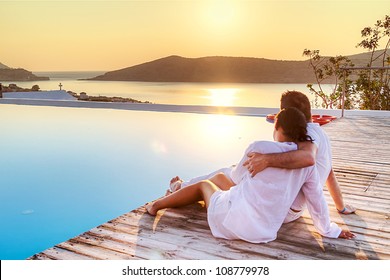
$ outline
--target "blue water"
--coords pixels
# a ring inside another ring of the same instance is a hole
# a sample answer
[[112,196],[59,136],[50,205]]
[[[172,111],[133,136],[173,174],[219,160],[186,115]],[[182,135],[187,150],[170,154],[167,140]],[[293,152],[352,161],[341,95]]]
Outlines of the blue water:
[[147,112],[98,109],[23,106],[13,105],[0,105],[0,209],[1,230],[0,235],[0,259],[24,259],[138,207],[151,200],[163,195],[170,179],[177,174],[187,179],[237,162],[248,144],[257,139],[271,139],[273,127],[262,118],[181,113]]

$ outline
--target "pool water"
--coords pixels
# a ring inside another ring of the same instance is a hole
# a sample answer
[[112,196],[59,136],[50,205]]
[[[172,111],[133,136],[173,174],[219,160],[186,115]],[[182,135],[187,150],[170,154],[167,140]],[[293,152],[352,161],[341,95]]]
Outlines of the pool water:
[[36,253],[44,250],[138,207],[164,194],[170,179],[176,175],[187,178],[207,173],[216,169],[236,163],[241,157],[247,145],[256,140],[272,140],[273,125],[266,122],[264,117],[251,117],[181,113],[127,111],[121,110],[22,106],[14,105],[0,105],[0,208],[0,218],[2,226],[0,233],[0,259],[24,259]]

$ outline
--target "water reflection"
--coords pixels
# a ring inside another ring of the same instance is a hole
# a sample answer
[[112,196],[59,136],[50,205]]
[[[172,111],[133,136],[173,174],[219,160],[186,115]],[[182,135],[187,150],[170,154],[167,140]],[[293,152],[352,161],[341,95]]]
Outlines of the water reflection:
[[158,140],[153,140],[151,143],[151,147],[153,151],[157,154],[166,154],[168,151],[166,146],[165,143],[162,142]]
[[208,98],[210,99],[210,104],[213,106],[231,106],[235,105],[235,102],[237,98],[236,94],[238,93],[239,89],[235,88],[215,88],[211,89],[207,89],[210,95]]
[[128,111],[120,110],[0,105],[0,129],[2,133],[0,140],[0,220],[5,224],[9,225],[8,230],[0,231],[0,259],[22,259],[70,238],[122,214],[132,210],[164,193],[171,178],[176,175],[186,178],[197,176],[237,162],[249,143],[259,139],[272,139],[272,124],[267,123],[264,118],[223,115]]

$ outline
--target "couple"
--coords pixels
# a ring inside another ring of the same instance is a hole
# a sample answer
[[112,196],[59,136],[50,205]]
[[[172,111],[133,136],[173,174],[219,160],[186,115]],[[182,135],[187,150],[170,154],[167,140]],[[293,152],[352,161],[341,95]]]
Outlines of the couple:
[[[178,207],[190,204],[200,200],[204,200],[207,208],[207,218],[212,234],[216,237],[228,239],[240,239],[255,243],[268,242],[276,239],[277,233],[283,223],[292,221],[300,217],[303,208],[306,203],[315,226],[319,233],[326,237],[351,239],[354,235],[348,231],[342,230],[335,224],[330,222],[327,205],[322,190],[323,183],[331,176],[330,153],[319,154],[321,147],[327,149],[326,143],[317,144],[323,137],[320,130],[307,125],[310,114],[310,103],[304,94],[297,92],[288,92],[282,95],[281,112],[277,115],[274,131],[274,139],[278,142],[264,141],[258,141],[249,146],[242,159],[237,166],[223,170],[224,174],[216,172],[203,178],[199,177],[188,183],[183,182],[177,177],[170,182],[175,192],[145,206],[149,214],[156,215],[158,210],[171,207]],[[307,154],[311,150],[315,151],[317,161],[316,165],[301,168],[291,167],[296,169],[267,168],[264,162],[265,155],[278,156],[282,153],[289,158],[295,158],[299,149]],[[295,100],[300,106],[302,94],[307,100],[309,112],[290,106],[287,101]],[[340,212],[349,213],[355,210],[351,207],[343,206]],[[325,179],[323,174],[327,170],[328,174]],[[344,205],[341,197],[337,198]],[[323,167],[318,163],[321,159]],[[255,171],[264,168],[261,172]],[[307,149],[312,146],[316,148]]]

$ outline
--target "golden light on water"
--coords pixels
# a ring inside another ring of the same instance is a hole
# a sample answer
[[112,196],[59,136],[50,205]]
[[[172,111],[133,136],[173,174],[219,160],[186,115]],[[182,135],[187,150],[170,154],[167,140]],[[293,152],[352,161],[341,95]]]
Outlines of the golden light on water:
[[233,106],[237,98],[236,95],[238,91],[238,89],[232,88],[219,88],[215,89],[208,89],[210,102],[212,106]]
[[168,150],[164,142],[154,139],[151,143],[151,147],[153,151],[157,154],[165,154],[169,151]]
[[222,115],[216,115],[208,117],[207,120],[207,124],[205,121],[204,125],[203,123],[205,131],[210,135],[212,134],[215,138],[221,138],[217,140],[226,139],[224,138],[233,136],[231,134],[236,124],[235,120],[232,116]]

